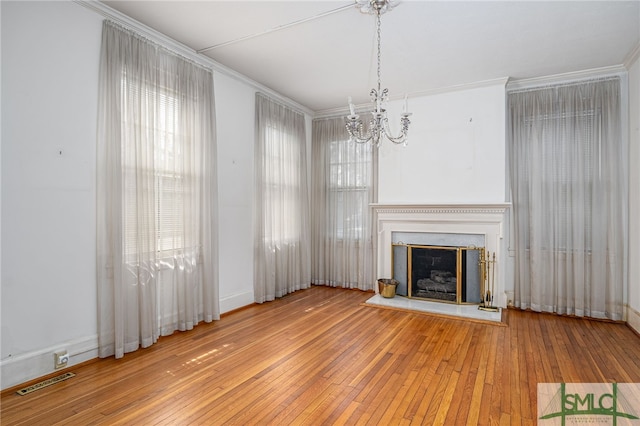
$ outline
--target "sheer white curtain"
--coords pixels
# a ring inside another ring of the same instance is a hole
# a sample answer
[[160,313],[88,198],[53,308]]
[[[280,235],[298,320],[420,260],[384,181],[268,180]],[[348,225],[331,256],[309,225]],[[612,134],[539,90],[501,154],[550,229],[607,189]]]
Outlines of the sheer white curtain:
[[377,150],[371,148],[370,144],[359,144],[349,141],[345,127],[344,118],[314,119],[312,133],[312,221],[312,283],[365,290],[372,290],[375,282],[374,271],[374,224],[369,204],[377,201]]
[[508,142],[511,188],[515,229],[515,305],[525,309],[621,320],[623,311],[623,292],[627,278],[627,146],[622,133],[620,82],[618,77],[512,93],[508,97],[509,117]]
[[97,236],[99,357],[116,356],[153,344],[159,336],[193,328],[200,321],[210,322],[219,319],[215,206],[216,189],[213,82],[210,72],[111,22],[105,21],[103,28],[99,86]]
[[254,217],[255,243],[254,296],[256,303],[269,301],[300,289],[310,288],[310,259],[308,190],[306,158],[306,141],[305,120],[302,114],[278,103],[262,94],[258,93],[256,99],[255,178],[255,212]]

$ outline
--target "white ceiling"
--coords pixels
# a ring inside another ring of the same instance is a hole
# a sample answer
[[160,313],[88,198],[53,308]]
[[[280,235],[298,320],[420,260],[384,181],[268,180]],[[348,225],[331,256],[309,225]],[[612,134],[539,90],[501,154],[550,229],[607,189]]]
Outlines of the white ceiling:
[[[404,0],[382,17],[382,86],[388,88],[392,99],[427,93],[436,90],[507,77],[522,79],[574,72],[623,64],[640,42],[640,1],[432,1]],[[345,107],[349,94],[357,104],[369,102],[369,90],[376,85],[375,16],[359,12],[352,0],[250,1],[102,1],[107,5],[197,51],[220,44],[230,43],[201,53],[312,110],[318,112]]]

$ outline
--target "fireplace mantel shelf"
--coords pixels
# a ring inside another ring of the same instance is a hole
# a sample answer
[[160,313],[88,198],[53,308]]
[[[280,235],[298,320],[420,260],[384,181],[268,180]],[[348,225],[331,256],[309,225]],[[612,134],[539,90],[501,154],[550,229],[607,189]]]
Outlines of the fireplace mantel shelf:
[[389,213],[498,213],[502,214],[512,205],[509,203],[463,203],[441,204],[398,204],[374,203],[369,205],[375,210],[379,212],[383,211]]

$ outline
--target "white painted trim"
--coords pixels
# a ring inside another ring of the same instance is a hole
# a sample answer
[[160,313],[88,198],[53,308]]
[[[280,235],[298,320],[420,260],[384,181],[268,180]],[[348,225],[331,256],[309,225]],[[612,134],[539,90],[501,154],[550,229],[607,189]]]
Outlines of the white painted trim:
[[428,96],[459,91],[463,91],[483,88],[495,86],[506,86],[509,81],[509,77],[495,78],[497,79],[486,80],[463,84],[438,88],[417,92],[411,93],[410,97]]
[[[499,85],[505,87],[510,79],[507,77],[482,81],[465,84],[432,89],[424,91],[409,93],[407,95],[408,101],[414,98],[460,91],[489,87]],[[343,107],[335,108],[317,111],[313,117],[314,119],[334,117],[337,116],[345,116],[349,114],[349,109],[347,104]],[[372,105],[369,101],[369,103],[355,105],[355,108],[358,113],[362,113],[362,111],[371,111]],[[398,101],[403,100],[405,95],[403,94],[388,99],[391,101]]]
[[627,325],[640,334],[640,312],[636,311],[635,309],[628,305],[626,305],[627,314],[626,317],[626,321]]
[[301,111],[313,117],[314,111],[278,93],[223,65],[185,45],[174,40],[167,36],[96,0],[72,0],[72,1],[105,17],[123,26],[132,30],[154,42],[159,44],[176,53],[200,65],[233,78],[258,90],[268,94],[289,106]]
[[219,305],[220,303],[220,312],[223,314],[234,310],[240,308],[251,305],[255,302],[254,297],[253,291],[244,292],[236,294],[225,297],[220,298]]
[[635,47],[635,48],[631,50],[623,62],[625,67],[628,70],[639,58],[640,60],[640,43],[638,43]]
[[[60,343],[50,347],[25,353],[0,361],[0,390],[4,390],[55,372],[54,363],[54,353],[63,350],[69,351],[70,359],[67,368],[83,362],[98,358],[98,335],[78,339]],[[254,296],[252,291],[229,296],[220,299],[221,313],[225,313],[254,303]]]
[[78,339],[60,343],[54,346],[26,353],[0,361],[0,389],[3,390],[55,372],[54,363],[54,353],[63,350],[67,350],[70,357],[67,367],[75,365],[98,357],[98,339],[97,335],[93,335]]
[[510,79],[506,86],[508,92],[532,88],[536,87],[545,86],[583,80],[625,74],[627,71],[623,65],[612,66],[599,68],[546,76],[526,79]]
[[407,213],[411,212],[424,213],[493,213],[503,214],[511,205],[511,203],[464,203],[442,204],[399,204],[377,203],[373,203],[369,205],[378,212],[383,211],[389,213]]
[[497,261],[497,268],[495,278],[494,295],[500,295],[494,304],[499,307],[506,307],[507,299],[505,280],[506,274],[506,251],[503,246],[503,228],[505,220],[505,215],[511,204],[507,203],[477,204],[431,204],[427,205],[409,204],[370,204],[376,215],[377,233],[377,254],[376,259],[378,277],[391,277],[393,232],[476,234],[484,236],[485,247],[487,251],[495,253]]

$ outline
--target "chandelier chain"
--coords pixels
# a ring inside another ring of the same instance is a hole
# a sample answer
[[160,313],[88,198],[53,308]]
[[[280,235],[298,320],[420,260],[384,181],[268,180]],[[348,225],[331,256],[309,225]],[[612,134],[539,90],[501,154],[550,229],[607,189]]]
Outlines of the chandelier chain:
[[388,95],[388,89],[382,89],[381,78],[381,14],[386,10],[390,10],[392,6],[389,0],[356,0],[356,3],[364,10],[370,11],[374,9],[376,16],[377,56],[377,88],[372,89],[370,93],[375,109],[369,122],[369,127],[365,132],[364,123],[355,112],[355,108],[349,96],[349,103],[350,113],[346,118],[346,129],[349,135],[351,141],[358,143],[371,143],[374,147],[379,147],[383,137],[395,144],[402,144],[406,146],[411,113],[407,112],[406,97],[405,95],[405,107],[401,116],[401,130],[399,136],[392,136],[389,127],[388,119],[383,104],[387,99]]
[[377,22],[377,77],[377,81],[378,93],[381,89],[381,22],[380,9],[376,10]]

